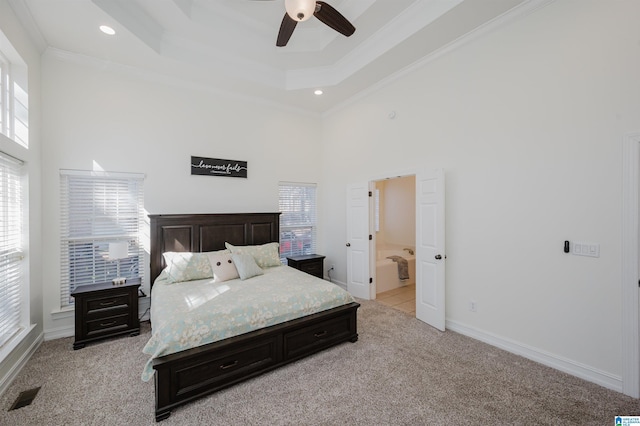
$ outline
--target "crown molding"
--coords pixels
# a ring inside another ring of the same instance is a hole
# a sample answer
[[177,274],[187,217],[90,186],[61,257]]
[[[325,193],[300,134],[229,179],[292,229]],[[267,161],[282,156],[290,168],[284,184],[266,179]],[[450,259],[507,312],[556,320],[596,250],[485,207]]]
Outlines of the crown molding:
[[[190,63],[195,63],[205,66],[213,66],[223,61],[233,75],[240,75],[250,81],[285,90],[294,90],[333,86],[342,82],[418,31],[464,1],[462,0],[433,1],[429,0],[417,0],[370,37],[359,44],[345,56],[333,64],[287,71],[274,66],[243,59],[227,50],[218,48],[212,54],[212,46],[192,40],[184,40],[163,28],[161,24],[147,14],[139,4],[126,0],[91,0],[100,8],[114,18],[147,45],[163,57],[177,57]],[[271,33],[272,29],[257,21],[238,14],[223,4],[200,4],[187,0],[173,0],[176,7],[184,14],[185,18],[202,24],[206,22],[217,22],[221,25],[244,25],[256,37],[263,37]],[[286,54],[310,54],[324,51],[339,35],[334,31],[327,31],[321,26],[301,26],[296,27],[297,37],[287,49]],[[375,4],[376,0],[357,1],[346,1],[342,6],[343,11],[354,20]]]
[[287,90],[292,90],[316,87],[336,85],[345,80],[381,56],[464,1],[462,0],[450,0],[446,2],[434,2],[427,0],[421,0],[414,3],[354,49],[334,64],[329,66],[287,71]]
[[282,89],[285,85],[285,75],[283,71],[243,56],[231,55],[220,49],[201,45],[190,40],[179,37],[174,34],[170,33],[165,35],[162,46],[163,58],[168,59],[183,61],[190,67],[196,67],[217,70],[235,77],[240,77],[251,82],[278,89]]
[[149,82],[201,92],[206,92],[216,96],[259,105],[269,108],[275,108],[281,111],[318,119],[322,117],[320,113],[278,102],[263,97],[247,95],[232,91],[225,90],[209,85],[195,82],[182,78],[132,66],[104,60],[85,55],[54,48],[48,46],[42,57],[88,67],[101,72],[108,72]]
[[98,7],[126,28],[143,42],[157,53],[161,53],[162,44],[162,40],[165,30],[158,22],[148,15],[144,9],[136,2],[128,0],[90,0]]
[[35,45],[37,50],[42,54],[48,48],[48,43],[41,32],[34,19],[31,11],[25,1],[21,0],[8,0],[8,4],[14,12],[30,38]]

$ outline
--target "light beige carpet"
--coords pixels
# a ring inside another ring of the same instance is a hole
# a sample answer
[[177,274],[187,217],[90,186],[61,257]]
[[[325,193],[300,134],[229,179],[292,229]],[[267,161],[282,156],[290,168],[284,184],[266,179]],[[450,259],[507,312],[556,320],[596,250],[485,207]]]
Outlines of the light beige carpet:
[[[359,311],[358,321],[360,340],[355,343],[347,343],[176,409],[162,425],[447,425],[455,424],[482,425],[613,425],[615,415],[640,415],[640,401],[606,389],[452,332],[441,333],[405,314],[375,302],[364,301]],[[148,323],[144,323],[142,335],[135,337],[123,337],[89,345],[82,350],[72,351],[72,338],[44,342],[0,400],[0,425],[154,425],[154,391],[152,382],[144,383],[139,379],[146,357],[140,352],[149,336]],[[11,412],[7,411],[20,392],[38,386],[43,386],[32,405]]]

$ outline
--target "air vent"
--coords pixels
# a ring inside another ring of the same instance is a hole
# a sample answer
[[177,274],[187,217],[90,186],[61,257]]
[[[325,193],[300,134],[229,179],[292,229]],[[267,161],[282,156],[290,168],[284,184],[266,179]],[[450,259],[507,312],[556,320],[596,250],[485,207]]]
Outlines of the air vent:
[[18,409],[29,405],[32,403],[41,387],[36,388],[21,392],[13,404],[8,411]]

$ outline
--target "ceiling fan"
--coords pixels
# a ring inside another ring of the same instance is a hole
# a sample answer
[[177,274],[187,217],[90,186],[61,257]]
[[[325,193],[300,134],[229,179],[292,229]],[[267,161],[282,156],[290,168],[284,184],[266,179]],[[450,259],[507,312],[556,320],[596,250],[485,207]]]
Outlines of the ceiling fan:
[[286,11],[281,24],[277,39],[276,46],[281,47],[286,46],[298,22],[305,21],[314,16],[326,25],[338,32],[348,37],[352,35],[355,31],[355,27],[341,14],[334,8],[324,1],[308,0],[285,0],[285,7]]

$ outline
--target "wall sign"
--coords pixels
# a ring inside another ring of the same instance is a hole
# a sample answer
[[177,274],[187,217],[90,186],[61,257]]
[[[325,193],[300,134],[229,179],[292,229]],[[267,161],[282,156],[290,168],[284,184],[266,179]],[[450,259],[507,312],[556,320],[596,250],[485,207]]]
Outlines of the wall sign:
[[210,158],[191,156],[191,175],[197,175],[220,176],[247,178],[247,161],[241,161]]

